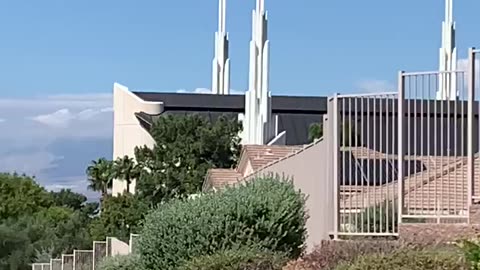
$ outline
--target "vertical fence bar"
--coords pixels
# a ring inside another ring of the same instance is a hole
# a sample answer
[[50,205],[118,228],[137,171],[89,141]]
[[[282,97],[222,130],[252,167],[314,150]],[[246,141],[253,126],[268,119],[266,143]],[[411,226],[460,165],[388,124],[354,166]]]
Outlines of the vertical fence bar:
[[[466,94],[468,95],[465,90],[463,86],[462,88],[462,94],[461,113],[461,117],[460,132],[461,136],[460,143],[461,147],[460,152],[461,150],[461,156],[464,157],[466,156],[466,145],[465,132],[465,128],[466,122],[465,124],[466,117],[468,122],[468,115],[467,117],[465,116],[466,112],[465,108]],[[466,189],[467,193],[463,195],[463,198],[466,202],[466,209],[468,212],[468,204],[469,206],[468,200],[469,196],[468,195],[469,191],[468,191],[468,159],[467,161],[467,170],[466,175],[464,170],[462,170],[462,178],[467,180],[467,181],[462,181],[462,193],[464,193]],[[464,77],[463,75],[461,76],[462,80],[462,86],[466,85],[465,84]]]
[[[383,175],[382,174],[384,161],[382,157],[379,157],[379,164],[380,162],[379,171],[379,180],[380,178],[379,186],[380,198],[379,200],[382,204],[380,208],[379,218],[380,220],[379,224],[380,224],[379,233],[383,233],[383,217],[386,207],[388,210],[389,204],[388,200],[385,203],[385,207],[383,207],[383,202],[384,197],[383,193],[383,179],[385,179]],[[379,109],[379,152],[382,153],[384,152],[383,148],[383,141],[385,127],[384,129],[383,125],[383,110],[382,112],[383,107],[382,105],[384,98],[380,96],[379,102],[380,100]],[[385,183],[389,183],[386,180]],[[386,229],[385,232],[389,232]],[[388,223],[389,222],[385,222],[387,225]],[[388,152],[386,152],[387,154],[388,156]]]
[[[350,166],[353,170],[353,176],[355,180],[355,199],[358,195],[358,173],[357,160],[355,159],[350,161]],[[358,147],[358,114],[359,110],[358,105],[358,98],[355,98],[355,115],[354,119],[355,123],[354,129],[355,129],[355,147]],[[355,232],[359,231],[358,230],[358,213],[355,213],[354,218],[355,216]],[[350,199],[350,210],[354,209],[352,206],[353,199]],[[355,209],[359,208],[356,204]],[[350,155],[351,160],[353,155]]]
[[[424,130],[426,125],[428,126],[428,122],[429,118],[426,118],[427,124],[425,124],[424,117],[424,113],[428,114],[429,113],[424,111],[425,104],[426,101],[428,106],[429,98],[429,88],[425,86],[425,76],[428,80],[428,76],[423,75],[421,78],[421,85],[420,105],[421,103],[420,124],[420,154],[422,157],[425,156],[425,150],[426,142],[428,141],[428,137],[425,137],[426,133]],[[425,197],[427,196],[421,196],[421,204],[425,206]],[[425,92],[427,93],[425,99]],[[426,89],[427,91],[424,90]]]
[[[408,174],[415,170],[415,166],[412,161],[412,156],[417,158],[418,154],[418,122],[418,110],[417,106],[418,86],[420,80],[418,79],[423,76],[421,75],[413,77],[415,82],[413,82],[414,88],[413,93],[414,91],[413,97],[409,95],[408,98],[408,103],[413,105],[413,109],[408,112],[407,122],[411,123],[408,134],[410,138],[410,130],[413,124],[413,139],[409,143],[409,149],[408,156],[409,154],[408,171],[407,169]],[[413,200],[415,206],[419,203],[418,192],[413,192]],[[418,184],[418,175],[414,173],[415,177],[415,180],[413,184],[413,190]],[[412,190],[411,184],[406,190]],[[409,212],[410,212],[412,207],[409,207]],[[420,212],[423,214],[423,208]],[[412,141],[413,143],[413,150],[412,147]],[[412,201],[412,196],[410,198]]]
[[[394,145],[392,144],[391,148],[392,158],[392,163],[398,162],[398,155],[396,147],[398,148],[398,143],[400,136],[399,137],[398,120],[398,101],[399,97],[397,92],[397,100],[392,100],[391,104],[392,112],[392,119],[391,123],[392,127],[396,127],[395,132],[392,132],[392,141],[397,143]],[[398,170],[398,166],[392,165],[391,171],[390,173],[392,181],[397,180],[397,188],[392,184],[392,192],[391,197],[393,201],[396,199],[396,208],[392,206],[392,211],[391,215],[392,217],[392,221],[394,225],[394,231],[398,231],[398,208],[400,203],[400,199],[397,195],[398,185],[398,179],[396,179],[397,174]],[[396,110],[393,108],[397,108]]]
[[371,99],[369,96],[367,99],[367,161],[367,188],[368,192],[367,205],[367,233],[371,233],[371,227],[370,223],[372,220],[371,215],[372,217],[372,214],[368,206],[372,205],[371,204],[372,194],[370,186],[371,173],[370,166],[370,161],[372,160],[370,156],[370,149],[372,149],[372,145],[370,137],[372,136],[371,125],[372,127],[372,118],[370,115],[370,109],[371,105],[370,104]]
[[403,181],[404,173],[403,169],[404,161],[404,151],[403,147],[404,133],[404,87],[404,72],[400,71],[398,75],[398,148],[397,152],[398,158],[397,157],[398,163],[398,170],[397,175],[398,191],[398,224],[402,224],[402,220],[404,201],[404,194]]
[[468,161],[468,173],[467,177],[468,189],[468,199],[467,208],[471,207],[474,190],[474,152],[474,147],[473,143],[474,139],[474,108],[473,108],[475,96],[475,55],[474,48],[470,48],[468,55],[468,69],[467,73],[468,85],[468,133],[467,137]]
[[373,132],[373,144],[372,148],[374,151],[374,155],[373,162],[370,158],[370,162],[372,163],[373,175],[373,198],[374,196],[373,203],[373,232],[376,233],[377,231],[377,205],[378,207],[377,200],[377,190],[376,181],[377,173],[376,175],[377,167],[376,169],[377,159],[376,155],[377,147],[377,142],[378,138],[377,133],[377,113],[376,106],[377,100],[376,96],[374,96],[372,102],[373,100],[373,109],[372,122],[373,128],[372,126]]
[[[366,138],[365,133],[365,125],[366,125],[368,129],[368,124],[369,123],[365,124],[364,109],[364,105],[365,101],[364,97],[361,97],[361,109],[360,114],[362,141],[362,147],[368,146],[368,140],[363,139]],[[362,205],[366,204],[365,203],[365,183],[366,179],[364,176],[364,168],[365,160],[363,157],[360,164],[361,168],[360,170],[361,174],[360,180],[361,178],[361,183]],[[365,211],[361,211],[363,212],[360,212],[361,220],[361,233],[365,232]]]
[[394,206],[394,200],[390,201],[390,188],[388,184],[391,180],[389,173],[390,163],[390,157],[391,153],[389,150],[389,146],[395,142],[389,139],[389,133],[390,125],[389,127],[390,109],[389,105],[391,96],[388,96],[385,101],[385,135],[383,144],[385,148],[386,157],[385,164],[386,164],[384,174],[387,181],[386,185],[385,195],[385,199],[388,204],[385,210],[385,217],[386,225],[385,232],[389,232],[390,228],[391,227],[393,233],[394,231],[393,226],[390,226],[390,219],[389,217],[390,205]]
[[[435,164],[434,166],[435,170],[433,170],[433,176],[434,178],[437,173],[438,159],[439,154],[438,147],[439,143],[438,138],[438,131],[440,126],[438,114],[439,114],[439,112],[438,103],[436,99],[434,102],[434,124],[435,126],[433,134],[434,140],[434,147]],[[439,203],[438,196],[438,184],[434,184],[434,190],[433,203],[435,207],[435,214],[437,214],[438,207],[436,207]],[[435,75],[437,76],[433,76],[433,77],[435,81],[435,88],[434,92],[438,91],[440,85],[439,82],[439,75]]]
[[[411,109],[412,104],[411,99],[412,93],[411,95],[412,89],[412,81],[414,81],[415,75],[413,76],[404,76],[403,82],[404,88],[403,92],[404,96],[404,102],[406,118],[403,119],[407,122],[404,122],[405,131],[402,135],[401,139],[405,144],[406,153],[410,158],[411,154],[411,148],[412,144],[411,129],[412,131],[410,117],[412,113],[412,107]],[[410,214],[413,198],[411,195],[408,197],[408,201],[404,207],[406,214]],[[411,185],[411,181],[405,182],[406,188],[404,186],[402,190],[409,190]],[[406,162],[405,166],[406,171],[409,171],[410,167],[410,162]],[[407,137],[403,138],[404,134]]]
[[340,202],[339,193],[340,189],[339,174],[339,148],[340,150],[338,138],[339,133],[338,104],[338,94],[335,94],[333,98],[333,113],[332,117],[333,135],[333,143],[332,147],[333,153],[333,171],[334,193],[334,239],[338,241],[338,235],[340,223],[339,224],[340,208]]
[[[346,126],[346,104],[347,98],[341,98],[341,104],[342,109],[340,115],[340,133],[341,143],[339,148],[340,150],[340,155],[342,164],[341,165],[341,180],[340,187],[346,190],[348,185],[346,181],[348,176],[346,174],[346,170],[347,166],[346,161],[346,148],[347,144],[346,141],[347,137]],[[349,221],[346,216],[347,212],[344,206],[343,212],[340,216],[341,218],[340,220],[343,227],[341,228],[343,233],[347,227],[346,219],[349,223]]]
[[[354,222],[352,220],[352,204],[353,192],[352,188],[353,186],[353,182],[352,180],[353,176],[352,174],[355,170],[354,166],[353,168],[353,163],[351,151],[349,151],[349,157],[348,155],[349,160],[348,165],[349,168],[348,173],[349,197],[350,195],[349,204],[350,202],[348,215],[349,225],[353,226]],[[354,127],[351,126],[353,122],[352,119],[352,104],[353,98],[349,98],[348,100],[349,114],[349,134],[353,132],[354,128]],[[352,139],[349,135],[349,145],[348,145],[350,149],[355,146],[352,142]],[[349,232],[353,231],[351,230],[353,229],[349,228]],[[344,154],[345,156],[345,151]]]

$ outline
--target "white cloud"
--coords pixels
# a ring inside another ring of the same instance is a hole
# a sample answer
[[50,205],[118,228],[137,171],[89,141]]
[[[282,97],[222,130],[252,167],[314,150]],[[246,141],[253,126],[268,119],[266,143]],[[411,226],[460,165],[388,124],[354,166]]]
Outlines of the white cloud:
[[19,109],[28,111],[35,110],[33,111],[44,110],[52,110],[52,108],[60,109],[65,108],[74,109],[97,108],[112,107],[112,95],[101,93],[99,94],[58,95],[43,97],[15,98],[0,98],[0,109]]
[[[205,88],[197,88],[192,90],[180,89],[175,92],[180,93],[188,93],[205,94],[210,94],[212,93],[211,89]],[[230,89],[230,94],[235,95],[245,94],[244,93],[244,91],[240,91],[232,89]]]
[[[459,59],[457,62],[457,69],[461,71],[468,71],[469,59]],[[475,59],[475,66],[478,71],[478,68],[476,67],[480,67],[480,59]]]
[[[0,137],[0,171],[25,173],[29,175],[35,175],[42,184],[55,185],[57,180],[51,180],[52,176],[64,179],[69,179],[71,173],[77,175],[83,172],[90,156],[93,151],[84,147],[86,141],[103,142],[102,148],[94,143],[88,144],[89,147],[105,149],[104,145],[109,146],[112,135],[113,123],[112,94],[80,94],[78,95],[62,95],[42,97],[16,98],[0,98],[0,115],[9,121],[3,121]],[[77,180],[69,180],[62,184],[66,186],[74,186],[85,191],[87,185],[75,183],[81,178],[76,177]],[[81,156],[80,160],[75,160],[75,156]],[[91,159],[97,158],[91,155]]]
[[[469,59],[459,59],[457,62],[457,69],[460,71],[464,71],[465,73],[465,75],[464,82],[467,83],[468,76],[468,72],[467,74],[469,63]],[[476,89],[479,89],[480,87],[480,59],[475,59],[475,81]]]
[[63,127],[63,128],[68,126],[68,124],[74,117],[70,112],[68,109],[60,109],[60,110],[53,112],[55,113],[45,114],[40,115],[30,118],[33,120],[51,127]]
[[46,125],[55,128],[67,128],[76,120],[80,121],[84,121],[93,120],[93,118],[103,113],[111,113],[113,110],[109,107],[110,108],[95,109],[87,108],[89,109],[82,110],[78,112],[71,112],[68,108],[64,108],[56,111],[52,113],[37,115],[39,116],[30,117],[30,119]]
[[8,129],[4,132],[0,133],[0,141],[10,141],[14,144],[19,141],[27,143],[33,143],[32,137],[37,138],[35,143],[39,143],[60,137],[111,137],[113,120],[112,94],[94,94],[60,95],[43,97],[15,98],[0,98],[0,115],[9,121],[2,124],[2,127],[7,126]]
[[[396,85],[390,81],[384,80],[370,79],[361,81],[355,85],[360,92],[367,93],[390,92],[396,92],[397,90]],[[469,60],[467,59],[459,59],[457,62],[457,70],[466,72],[468,68]],[[480,59],[476,59],[475,62],[476,72],[475,76],[476,78],[476,86],[480,88]],[[465,74],[464,82],[467,83],[467,74]]]
[[40,151],[36,151],[23,153],[12,153],[5,155],[0,156],[0,164],[1,171],[6,172],[15,172],[24,173],[29,175],[36,176],[40,175],[44,170],[51,169],[56,167],[56,162],[63,158],[62,157],[58,157],[44,150]]
[[[102,155],[107,157],[111,154],[113,127],[113,121],[112,94],[74,94],[39,97],[17,98],[0,98],[0,111],[2,132],[0,132],[0,171],[24,173],[37,176],[38,181],[50,189],[69,188],[87,194],[84,172],[89,161],[98,158]],[[190,91],[183,92],[210,93],[207,88],[198,88]],[[232,94],[237,94],[242,92],[231,90]]]
[[370,79],[371,80],[366,80],[360,81],[357,85],[357,87],[361,92],[368,93],[391,92],[396,92],[395,88],[396,89],[394,84],[388,81],[384,80],[380,80]]
[[189,93],[206,94],[210,94],[211,92],[211,90],[207,88],[197,88],[193,90],[180,89],[175,92],[180,93]]

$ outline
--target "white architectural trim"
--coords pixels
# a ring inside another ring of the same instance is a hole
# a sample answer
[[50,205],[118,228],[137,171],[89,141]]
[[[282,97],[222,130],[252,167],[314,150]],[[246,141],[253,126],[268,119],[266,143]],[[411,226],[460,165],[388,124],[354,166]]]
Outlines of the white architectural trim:
[[283,131],[277,135],[269,142],[268,143],[267,145],[286,145],[286,131]]
[[[113,160],[125,156],[134,157],[134,153],[135,147],[147,146],[148,147],[153,147],[155,142],[151,135],[140,124],[134,113],[143,112],[154,115],[160,114],[163,110],[164,104],[160,101],[145,101],[133,93],[125,86],[115,83],[113,87],[113,106],[114,110],[113,143]],[[123,181],[115,179],[112,186],[112,194],[115,196],[122,193],[127,190],[127,184]],[[134,193],[136,184],[134,179],[129,187],[130,192]]]
[[159,105],[163,105],[163,102],[159,101],[146,101],[142,99],[133,93],[125,86],[119,83],[115,82],[114,85],[114,92],[115,90],[124,92],[124,93],[134,99],[140,103],[147,104]]
[[218,26],[218,30],[215,34],[215,53],[213,61],[212,70],[212,93],[215,94],[228,95],[230,91],[230,70],[229,47],[229,41],[228,34],[226,31],[226,0],[219,0],[219,9]]
[[257,0],[256,8],[252,13],[252,39],[250,42],[250,59],[249,82],[249,89],[245,95],[245,104],[244,131],[242,140],[242,144],[266,144],[275,137],[275,127],[272,120],[271,97],[271,93],[269,90],[269,55],[268,22],[267,15],[265,8],[264,0]]
[[439,88],[437,91],[437,100],[456,100],[458,95],[457,88],[457,74],[454,72],[457,71],[457,52],[455,39],[456,35],[455,23],[453,19],[453,0],[445,0],[445,19],[442,23],[442,44],[440,49],[439,62]]

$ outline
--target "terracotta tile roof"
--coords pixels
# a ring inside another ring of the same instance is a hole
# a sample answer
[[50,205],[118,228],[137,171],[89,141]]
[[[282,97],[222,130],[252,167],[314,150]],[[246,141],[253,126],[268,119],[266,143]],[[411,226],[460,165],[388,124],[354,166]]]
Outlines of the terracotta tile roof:
[[270,146],[264,145],[245,145],[242,150],[242,158],[247,158],[250,162],[254,171],[255,171],[267,165],[272,162],[276,161],[304,148],[301,146],[282,146],[274,145]]
[[239,165],[239,167],[232,169],[210,169],[207,174],[204,185],[204,189],[209,189],[213,188],[218,189],[237,183],[244,178],[242,165],[245,166],[249,161],[254,171],[256,171],[264,167],[273,162],[275,162],[305,148],[302,146],[278,146],[256,145],[245,145],[242,149]]
[[[407,155],[406,159],[410,159],[421,160],[425,166],[427,170],[411,175],[404,180],[405,193],[404,198],[407,213],[419,213],[423,212],[426,214],[436,211],[440,211],[444,214],[454,214],[467,209],[467,159],[464,157],[434,157],[424,156],[408,157]],[[349,210],[362,209],[373,206],[387,200],[397,199],[397,181],[379,186],[342,186],[340,192],[342,210]],[[477,156],[475,159],[475,175],[474,190],[480,190],[480,160]],[[365,149],[352,149],[356,158],[367,158],[365,154]],[[386,154],[381,157],[377,155],[377,158],[385,158]],[[374,158],[373,151],[369,157]],[[478,195],[477,191],[474,195]]]
[[205,187],[210,189],[212,188],[219,189],[220,189],[226,186],[231,185],[238,182],[242,177],[242,175],[234,169],[210,169],[207,174],[206,181],[208,187]]
[[[431,181],[427,181],[420,185],[411,189],[405,198],[406,206],[410,209],[426,209],[437,210],[437,209],[448,212],[454,212],[450,214],[458,214],[457,211],[467,210],[468,194],[468,185],[467,181],[468,169],[467,159],[464,158],[459,161],[454,162],[445,168],[441,174],[437,173],[436,177]],[[475,158],[474,183],[474,190],[477,190],[480,185],[479,179],[480,175],[480,170],[478,166],[479,158]],[[406,183],[406,189],[410,186]]]

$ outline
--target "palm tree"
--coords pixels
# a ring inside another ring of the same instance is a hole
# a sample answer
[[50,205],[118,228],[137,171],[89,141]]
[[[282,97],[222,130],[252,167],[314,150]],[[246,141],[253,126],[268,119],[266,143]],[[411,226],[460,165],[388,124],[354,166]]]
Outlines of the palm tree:
[[97,161],[93,160],[90,166],[88,166],[86,171],[88,178],[89,183],[88,188],[94,191],[98,191],[102,193],[102,198],[106,197],[108,193],[108,189],[111,188],[112,183],[114,175],[113,166],[113,162],[109,161],[104,158],[97,159]]
[[127,185],[127,188],[126,190],[129,194],[130,190],[130,185],[132,180],[138,178],[140,174],[140,167],[134,160],[134,159],[127,156],[122,157],[124,158],[119,158],[115,161],[113,166],[114,176],[115,179],[122,180],[126,181]]

